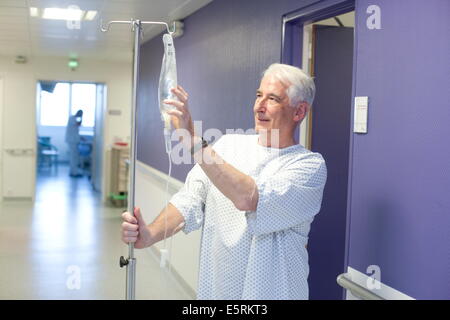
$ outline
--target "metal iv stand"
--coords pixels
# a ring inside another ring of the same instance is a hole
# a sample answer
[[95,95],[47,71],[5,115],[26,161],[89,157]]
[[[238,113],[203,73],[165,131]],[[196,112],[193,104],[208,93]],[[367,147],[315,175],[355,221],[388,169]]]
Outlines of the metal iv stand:
[[[127,24],[131,25],[134,36],[133,74],[131,125],[131,139],[129,175],[129,180],[128,203],[127,210],[134,216],[135,192],[135,185],[134,181],[135,177],[136,149],[136,139],[137,135],[136,124],[137,94],[137,90],[139,66],[139,55],[140,41],[142,37],[142,25],[165,25],[169,34],[173,34],[175,31],[175,22],[174,25],[174,31],[171,32],[167,23],[163,22],[158,22],[135,20],[128,21],[109,21],[104,29],[102,22],[101,29],[102,32],[107,32],[111,24]],[[135,285],[136,279],[135,275],[136,271],[136,259],[134,256],[134,247],[133,243],[128,243],[129,256],[126,260],[122,255],[120,258],[120,267],[126,266],[126,300],[135,300]]]

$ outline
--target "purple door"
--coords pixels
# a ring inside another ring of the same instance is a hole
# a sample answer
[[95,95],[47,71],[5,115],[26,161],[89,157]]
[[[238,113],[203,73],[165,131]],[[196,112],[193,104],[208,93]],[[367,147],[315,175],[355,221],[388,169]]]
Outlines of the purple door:
[[311,228],[308,246],[310,270],[309,283],[310,299],[343,299],[343,289],[336,284],[336,277],[344,272],[345,260],[345,236],[347,203],[348,169],[352,83],[353,41],[354,29],[349,27],[339,27],[314,25],[314,74],[317,91],[312,113],[312,150],[322,154],[327,164],[327,181],[320,213],[316,216]]

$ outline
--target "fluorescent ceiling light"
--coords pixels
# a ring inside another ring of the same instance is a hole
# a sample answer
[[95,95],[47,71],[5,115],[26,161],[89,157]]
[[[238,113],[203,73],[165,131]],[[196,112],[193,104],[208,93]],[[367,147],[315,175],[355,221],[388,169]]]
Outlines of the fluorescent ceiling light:
[[39,15],[38,8],[34,7],[30,7],[29,10],[30,8],[30,16],[35,17],[37,17]]
[[97,13],[97,11],[94,11],[90,10],[89,12],[88,10],[84,18],[86,20],[93,20],[95,17]]
[[43,19],[64,20],[73,21],[79,21],[83,18],[84,11],[83,11],[79,9],[73,9],[67,8],[69,9],[55,8],[45,8],[43,13],[42,16]]
[[68,7],[70,8],[47,8],[41,9],[34,7],[30,7],[30,16],[35,17],[39,17],[42,12],[41,18],[46,19],[59,20],[76,21],[87,20],[91,21],[94,20],[98,12],[94,10],[84,11],[75,6],[74,8]]

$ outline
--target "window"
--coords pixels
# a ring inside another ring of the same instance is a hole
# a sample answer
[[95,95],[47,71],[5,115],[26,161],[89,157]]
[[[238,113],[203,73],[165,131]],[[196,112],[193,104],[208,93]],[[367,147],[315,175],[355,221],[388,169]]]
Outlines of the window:
[[40,114],[40,124],[43,126],[66,126],[67,124],[69,113],[69,107],[70,85],[67,83],[57,83],[52,93],[42,90],[40,92],[40,100],[41,98],[40,107],[41,105]]
[[83,117],[82,126],[87,127],[94,127],[95,117],[96,91],[96,84],[85,84],[76,83],[72,84],[71,105],[71,115],[75,114],[79,110],[83,110]]
[[53,87],[46,81],[45,86],[41,83],[40,98],[40,115],[39,117],[41,126],[66,126],[68,121],[69,115],[73,115],[79,110],[83,110],[83,116],[82,127],[94,127],[95,121],[96,91],[97,84],[81,83],[71,83],[59,82]]

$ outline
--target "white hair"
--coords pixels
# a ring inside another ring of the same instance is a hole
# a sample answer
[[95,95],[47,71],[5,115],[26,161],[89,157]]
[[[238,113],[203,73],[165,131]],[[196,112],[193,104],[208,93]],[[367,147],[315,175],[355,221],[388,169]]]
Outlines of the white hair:
[[301,69],[290,65],[275,63],[267,68],[263,73],[263,77],[268,76],[272,76],[288,87],[286,91],[291,106],[297,106],[298,103],[303,102],[307,102],[311,108],[315,95],[315,87],[314,80]]

